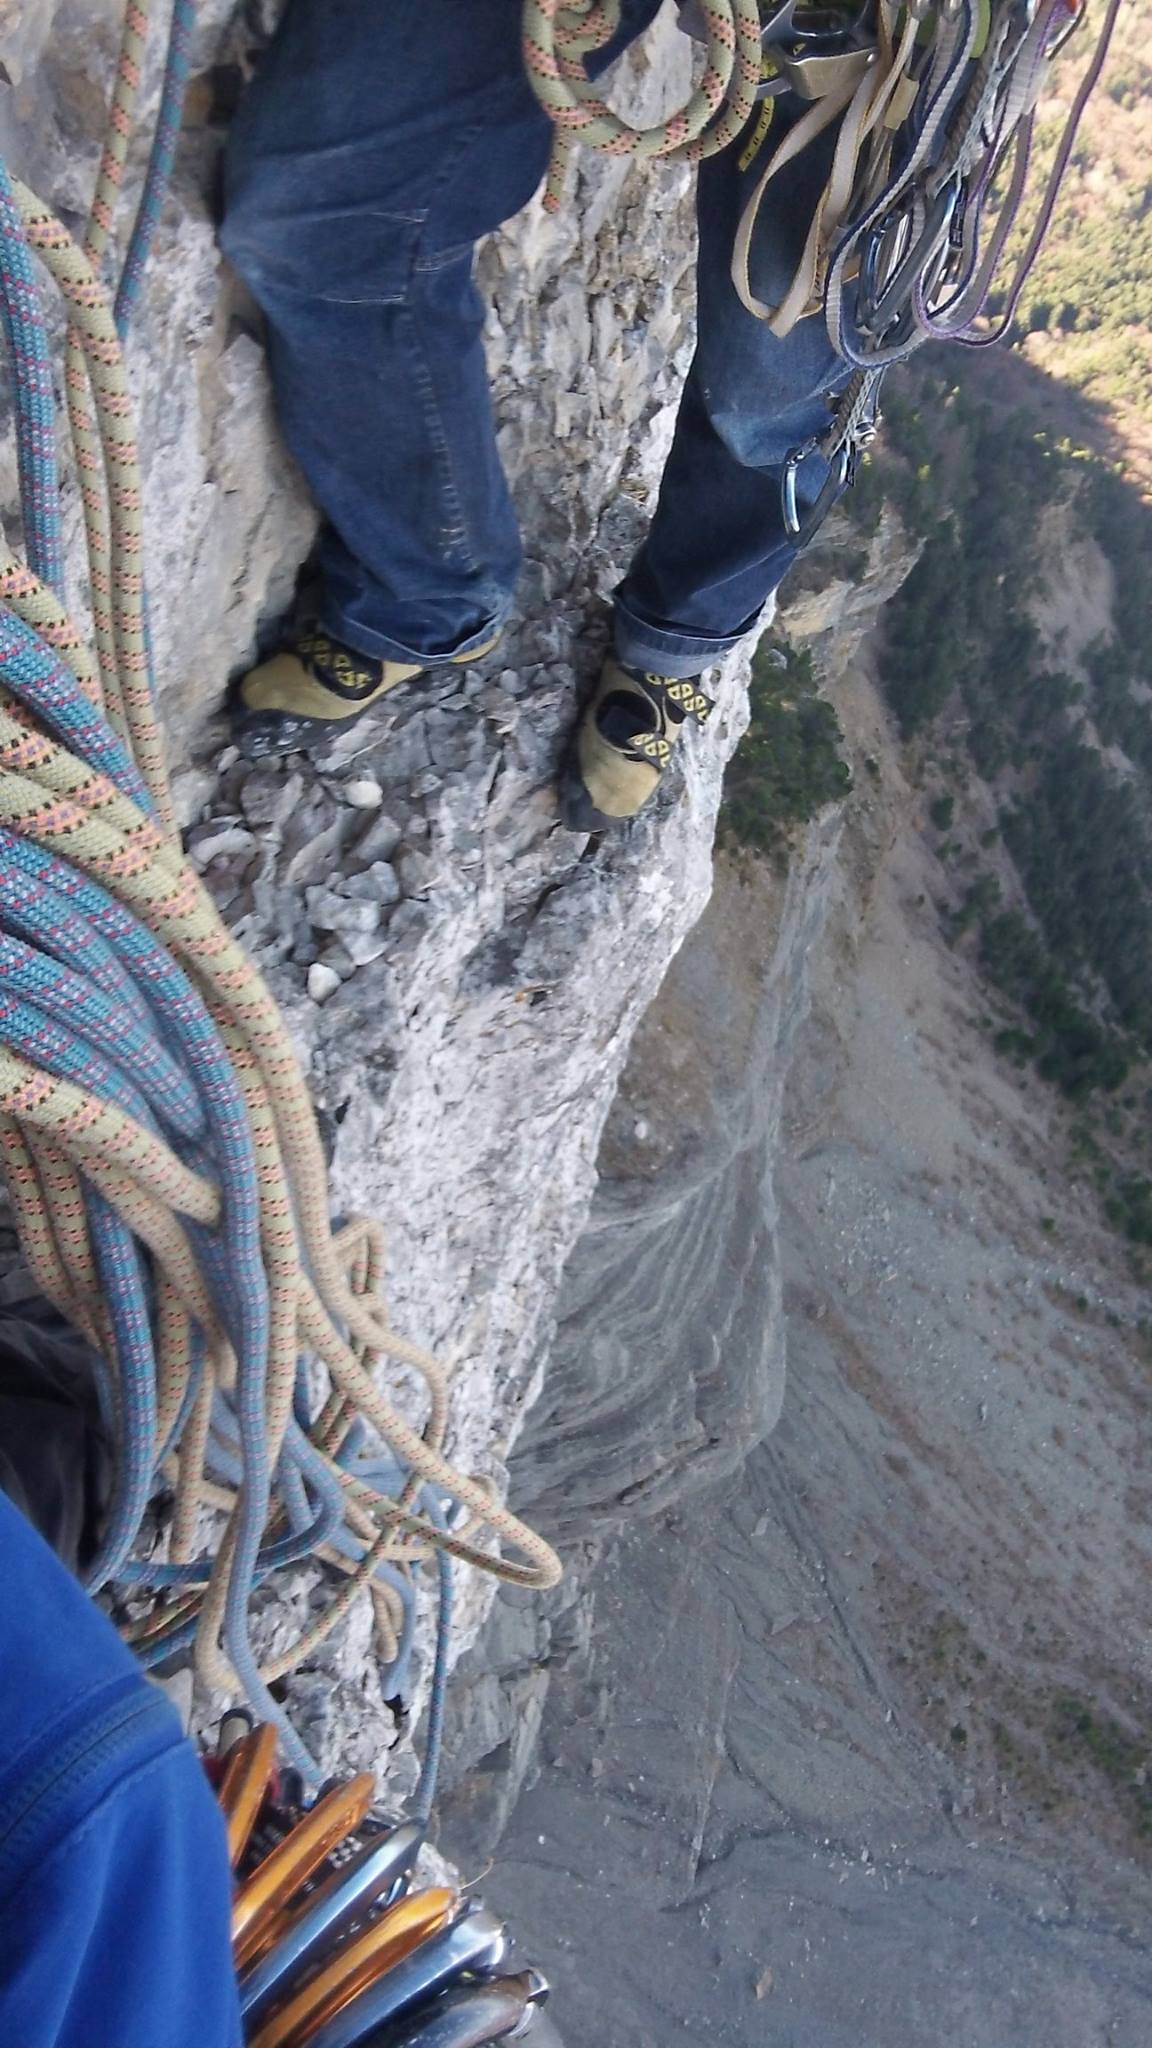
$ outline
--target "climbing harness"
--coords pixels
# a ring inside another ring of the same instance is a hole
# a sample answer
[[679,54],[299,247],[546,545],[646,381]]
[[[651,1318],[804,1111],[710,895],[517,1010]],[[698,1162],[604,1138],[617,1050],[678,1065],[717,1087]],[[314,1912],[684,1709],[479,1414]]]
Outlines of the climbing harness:
[[[732,259],[732,283],[745,309],[783,339],[803,317],[823,316],[833,348],[853,374],[842,392],[831,393],[828,430],[788,455],[781,480],[784,527],[798,546],[807,542],[851,475],[876,428],[881,376],[932,338],[985,348],[1007,332],[1050,223],[1085,107],[1106,59],[1122,0],[1107,0],[1095,46],[1073,102],[1031,230],[991,327],[985,324],[1007,244],[1021,210],[1031,158],[1035,111],[1055,58],[1084,19],[1088,0],[827,0],[817,7],[784,0],[758,25],[754,101],[791,95],[799,110],[753,184],[739,223]],[[605,48],[619,25],[619,0],[526,0],[523,49],[530,82],[558,128],[558,147],[545,204],[558,205],[558,180],[573,137],[609,153],[698,159],[724,146],[745,124],[751,28],[736,0],[689,0],[685,25],[707,42],[706,75],[688,109],[653,131],[633,131],[608,110],[582,69],[585,55]],[[837,129],[832,169],[815,209],[798,267],[777,304],[759,299],[750,277],[756,222],[775,179],[823,134]],[[801,510],[801,479],[811,461],[820,480],[813,503]],[[725,88],[716,85],[734,43],[742,55]],[[691,120],[692,142],[682,148],[676,123]],[[747,159],[754,157],[767,131],[758,125]]]
[[[554,1584],[561,1568],[552,1550],[444,1456],[450,1398],[441,1366],[386,1321],[381,1231],[364,1220],[332,1230],[323,1155],[311,1104],[284,1025],[259,975],[228,932],[178,843],[156,713],[142,564],[141,487],[121,341],[161,208],[188,73],[193,5],[177,0],[171,18],[161,116],[125,265],[114,298],[100,278],[129,144],[149,9],[128,0],[107,144],[82,246],[27,187],[0,166],[0,308],[13,365],[26,562],[0,544],[0,1159],[28,1271],[98,1355],[101,1415],[117,1450],[111,1509],[88,1584],[115,1597],[126,1636],[153,1667],[189,1650],[203,1682],[245,1695],[277,1727],[290,1762],[310,1780],[316,1768],[269,1688],[317,1649],[366,1588],[394,1693],[406,1691],[418,1573],[435,1560],[441,1617],[416,1818],[427,1818],[438,1760],[454,1557],[527,1587]],[[85,521],[95,653],[65,605],[55,410],[36,259],[52,276],[66,307],[65,388]],[[290,1646],[262,1659],[253,1632],[252,1593],[282,1567],[316,1558],[343,1581],[324,1611]],[[408,1420],[377,1382],[384,1358],[414,1370],[426,1388],[422,1424]],[[155,1507],[165,1489],[174,1497],[170,1523]]]
[[231,1861],[236,1877],[232,1930],[245,2040],[254,2048],[336,2048],[371,2043],[384,2048],[474,2048],[521,2033],[548,1994],[548,1983],[536,1970],[508,1973],[506,1930],[479,1902],[446,1885],[422,1886],[413,1878],[424,1827],[376,1813],[373,1780],[367,1775],[330,1787],[309,1807],[285,1772],[275,1770],[275,1730],[227,1718],[216,1757],[206,1760],[226,1823]]

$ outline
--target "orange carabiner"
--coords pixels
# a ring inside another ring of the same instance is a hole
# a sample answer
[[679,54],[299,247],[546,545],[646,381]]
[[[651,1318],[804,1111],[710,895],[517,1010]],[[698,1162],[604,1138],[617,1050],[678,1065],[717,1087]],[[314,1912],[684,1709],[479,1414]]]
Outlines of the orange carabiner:
[[460,1905],[458,1893],[445,1888],[434,1888],[401,1900],[337,1952],[331,1961],[262,2027],[252,2040],[251,2048],[302,2048],[316,2031],[427,1939],[447,1926]]
[[273,1724],[266,1723],[250,1731],[230,1750],[218,1792],[218,1801],[226,1821],[229,1857],[233,1870],[239,1864],[253,1829],[273,1771],[277,1742],[277,1730]]
[[284,1840],[262,1862],[239,1891],[233,1906],[232,1934],[235,1966],[242,1969],[259,1947],[266,1926],[337,1844],[361,1824],[375,1796],[375,1779],[371,1773],[362,1773],[318,1801]]

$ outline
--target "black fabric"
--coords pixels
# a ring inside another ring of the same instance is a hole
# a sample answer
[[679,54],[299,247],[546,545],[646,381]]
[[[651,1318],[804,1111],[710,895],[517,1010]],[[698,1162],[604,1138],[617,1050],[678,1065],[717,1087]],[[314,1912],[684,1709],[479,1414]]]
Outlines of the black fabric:
[[93,1355],[83,1337],[41,1297],[33,1296],[0,1307],[0,1487],[74,1573],[81,1570],[95,1552],[110,1491],[111,1449],[99,1413]]

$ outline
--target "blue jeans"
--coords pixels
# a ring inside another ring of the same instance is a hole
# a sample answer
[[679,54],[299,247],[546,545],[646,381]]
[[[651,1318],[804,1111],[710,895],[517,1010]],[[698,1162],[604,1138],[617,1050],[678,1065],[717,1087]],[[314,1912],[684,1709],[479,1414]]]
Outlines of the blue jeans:
[[[361,653],[409,662],[465,654],[486,642],[509,611],[522,555],[517,523],[497,452],[482,340],[484,308],[473,279],[474,244],[526,204],[545,171],[552,131],[527,82],[520,54],[521,0],[293,0],[235,123],[230,144],[223,249],[266,313],[271,370],[282,429],[326,520],[322,549],[326,630]],[[623,662],[679,676],[701,671],[748,633],[795,554],[780,513],[780,472],[788,451],[828,424],[828,397],[844,379],[819,317],[804,319],[783,343],[741,307],[728,273],[737,221],[760,160],[740,171],[741,143],[702,164],[698,180],[698,340],[650,533],[616,594],[616,649]],[[757,295],[772,300],[796,266],[833,144],[830,136],[781,174],[761,215],[750,268]],[[625,0],[614,56],[652,21],[660,0]],[[770,141],[800,110],[780,101]],[[813,496],[824,479],[815,460],[801,474]]]

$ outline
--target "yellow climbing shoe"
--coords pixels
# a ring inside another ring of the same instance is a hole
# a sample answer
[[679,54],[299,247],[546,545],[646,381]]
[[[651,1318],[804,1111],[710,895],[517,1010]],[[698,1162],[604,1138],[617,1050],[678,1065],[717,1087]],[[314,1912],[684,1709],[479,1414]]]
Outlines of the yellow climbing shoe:
[[676,678],[625,668],[610,656],[582,715],[561,772],[560,809],[565,825],[576,831],[598,831],[615,827],[637,814],[656,792],[687,716],[703,726],[714,706],[699,688],[699,677]]
[[[300,634],[292,644],[242,677],[234,691],[232,714],[233,735],[242,753],[251,758],[302,750],[331,740],[390,691],[440,663],[436,657],[423,664],[406,664],[357,654],[318,629]],[[498,633],[483,646],[445,660],[452,665],[463,666],[490,652],[500,637]]]

